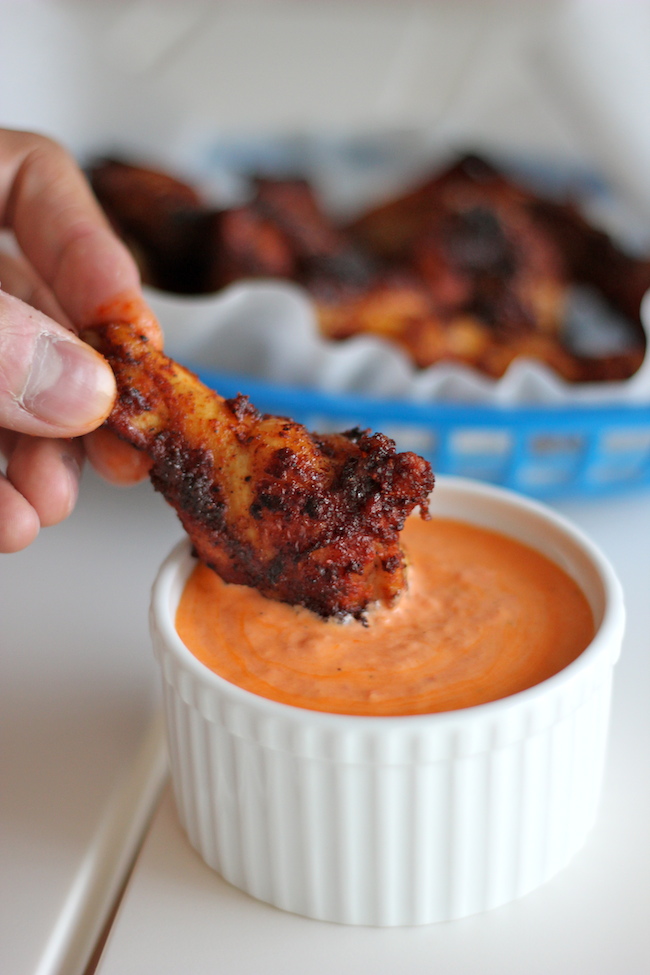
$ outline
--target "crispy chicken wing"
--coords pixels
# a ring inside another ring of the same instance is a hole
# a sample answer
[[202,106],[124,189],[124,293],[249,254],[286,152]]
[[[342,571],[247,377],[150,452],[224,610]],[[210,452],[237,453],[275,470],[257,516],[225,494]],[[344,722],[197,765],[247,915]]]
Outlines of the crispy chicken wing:
[[213,248],[215,213],[206,207],[199,194],[192,187],[163,171],[129,164],[115,159],[101,159],[89,169],[88,175],[94,192],[115,229],[129,246],[139,264],[143,279],[146,283],[179,293],[192,293],[204,291],[214,258]]
[[[529,357],[546,363],[568,382],[626,379],[639,369],[645,353],[645,336],[640,317],[641,298],[650,285],[650,261],[626,254],[603,232],[591,226],[572,204],[546,200],[510,178],[480,157],[469,154],[412,190],[364,214],[348,228],[356,243],[381,259],[409,266],[429,291],[433,313],[413,321],[406,320],[398,339],[420,367],[444,360],[463,361],[489,376],[500,377],[516,357]],[[574,352],[564,332],[568,287],[576,281],[590,285],[629,320],[629,349],[618,354],[588,356]]]
[[452,323],[459,317],[471,317],[489,328],[496,342],[533,332],[557,334],[564,318],[567,278],[557,247],[538,226],[526,207],[529,195],[480,158],[469,155],[408,193],[365,214],[349,230],[357,241],[385,259],[403,262],[414,269],[428,288],[433,306],[442,320]]
[[[641,299],[650,285],[650,260],[625,253],[607,234],[591,226],[572,203],[560,203],[541,197],[476,155],[466,155],[413,188],[365,213],[344,228],[327,213],[314,187],[304,178],[251,177],[251,198],[244,205],[218,210],[201,200],[194,190],[166,174],[110,160],[97,164],[89,173],[94,190],[116,226],[140,260],[147,282],[171,291],[211,291],[245,278],[276,277],[294,280],[310,293],[322,335],[336,341],[364,332],[380,336],[401,348],[418,369],[442,362],[458,362],[499,379],[516,357],[529,357],[545,363],[568,382],[626,379],[637,371],[645,355],[645,335],[640,316]],[[575,282],[589,285],[628,322],[628,346],[618,354],[588,356],[574,347],[565,327],[570,287]]]
[[255,587],[267,597],[304,606],[323,616],[363,616],[371,602],[392,600],[405,585],[405,568],[398,537],[407,515],[419,504],[423,517],[427,517],[427,500],[434,481],[429,464],[413,453],[396,453],[394,442],[382,435],[355,430],[320,437],[287,418],[260,414],[243,395],[227,401],[201,383],[197,377],[159,351],[132,324],[116,323],[88,330],[84,337],[107,358],[116,375],[119,399],[106,425],[152,458],[151,478],[155,488],[174,506],[201,559],[227,581]]

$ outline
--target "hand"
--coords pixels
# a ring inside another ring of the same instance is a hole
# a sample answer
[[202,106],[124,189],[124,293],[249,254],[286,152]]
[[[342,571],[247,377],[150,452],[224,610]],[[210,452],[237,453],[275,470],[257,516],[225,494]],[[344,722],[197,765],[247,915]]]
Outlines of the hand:
[[0,255],[0,452],[7,460],[5,476],[0,471],[0,552],[15,552],[31,543],[42,526],[57,524],[74,508],[85,453],[102,475],[117,483],[134,483],[146,474],[149,462],[140,454],[98,429],[110,411],[116,394],[113,373],[101,357],[74,334],[84,327],[122,317],[135,322],[160,345],[162,341],[158,326],[142,298],[138,271],[129,253],[111,231],[80,170],[64,149],[45,137],[0,129],[0,225],[11,230],[21,253]]

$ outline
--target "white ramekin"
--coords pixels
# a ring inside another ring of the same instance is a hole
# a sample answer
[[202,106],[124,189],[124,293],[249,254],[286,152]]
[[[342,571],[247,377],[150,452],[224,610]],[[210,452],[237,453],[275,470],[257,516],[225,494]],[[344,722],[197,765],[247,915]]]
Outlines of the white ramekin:
[[206,862],[237,888],[280,908],[317,919],[363,925],[416,925],[465,916],[505,904],[538,887],[565,866],[582,845],[595,820],[604,765],[613,668],[620,651],[624,627],[622,590],[606,558],[576,529],[548,508],[498,488],[463,480],[440,478],[432,495],[431,511],[498,530],[531,545],[563,567],[580,584],[595,614],[597,635],[580,657],[561,672],[533,688],[492,703],[443,714],[375,718],[313,712],[263,699],[220,678],[199,662],[180,641],[173,623],[182,588],[194,564],[188,542],[177,546],[162,566],[153,589],[151,623],[155,652],[161,668],[172,777],[179,815],[190,841]]

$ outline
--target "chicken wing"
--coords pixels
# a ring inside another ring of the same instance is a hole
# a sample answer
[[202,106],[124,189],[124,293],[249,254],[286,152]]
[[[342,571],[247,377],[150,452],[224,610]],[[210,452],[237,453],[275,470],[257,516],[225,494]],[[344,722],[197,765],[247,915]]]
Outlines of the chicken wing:
[[417,505],[427,518],[427,500],[435,482],[428,462],[412,453],[397,453],[392,439],[356,429],[342,434],[318,436],[290,419],[260,414],[245,396],[224,399],[159,350],[131,324],[118,322],[88,330],[83,336],[109,360],[117,379],[118,397],[107,427],[152,457],[151,481],[175,508],[194,545],[197,555],[226,581],[254,587],[270,598],[306,607],[323,616],[364,618],[367,607],[375,601],[391,601],[405,585],[405,566],[398,538],[406,517]]
[[[608,235],[591,226],[572,203],[559,203],[542,197],[510,178],[480,157],[469,154],[412,190],[362,215],[347,229],[358,245],[384,261],[400,262],[409,268],[428,290],[433,313],[405,322],[397,338],[421,368],[443,360],[463,361],[484,373],[498,379],[515,358],[527,357],[546,363],[568,382],[627,379],[639,369],[645,353],[645,335],[640,316],[641,299],[650,285],[650,260],[633,257],[620,249]],[[628,348],[617,354],[587,356],[574,350],[565,328],[569,287],[577,281],[591,286],[628,321]]]
[[[607,234],[591,226],[572,202],[557,202],[538,195],[477,155],[466,155],[399,196],[377,206],[343,227],[328,213],[315,188],[305,178],[250,177],[251,198],[241,206],[216,209],[190,187],[167,174],[111,160],[99,162],[88,172],[94,189],[114,225],[137,256],[147,283],[175,292],[208,292],[242,279],[268,277],[291,280],[304,287],[312,299],[320,331],[326,339],[341,340],[363,333],[378,335],[402,349],[417,369],[443,362],[457,362],[498,379],[516,358],[528,357],[545,363],[567,382],[622,380],[634,375],[644,358],[646,342],[640,315],[641,301],[650,284],[650,260],[625,253]],[[571,288],[575,282],[589,285],[627,324],[627,346],[616,354],[587,356],[566,327]]]
[[117,233],[125,240],[137,260],[145,283],[178,293],[204,292],[214,259],[215,215],[192,187],[164,171],[133,165],[114,159],[101,159],[87,171],[93,190]]

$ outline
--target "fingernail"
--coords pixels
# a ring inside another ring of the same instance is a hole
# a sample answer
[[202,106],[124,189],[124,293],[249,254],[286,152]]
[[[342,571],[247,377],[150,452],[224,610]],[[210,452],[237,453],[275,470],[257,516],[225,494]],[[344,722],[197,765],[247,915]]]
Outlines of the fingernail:
[[110,411],[115,395],[115,383],[110,369],[92,349],[82,343],[44,332],[39,335],[35,343],[33,359],[20,399],[22,407],[36,417],[51,424],[76,430],[100,422]]

